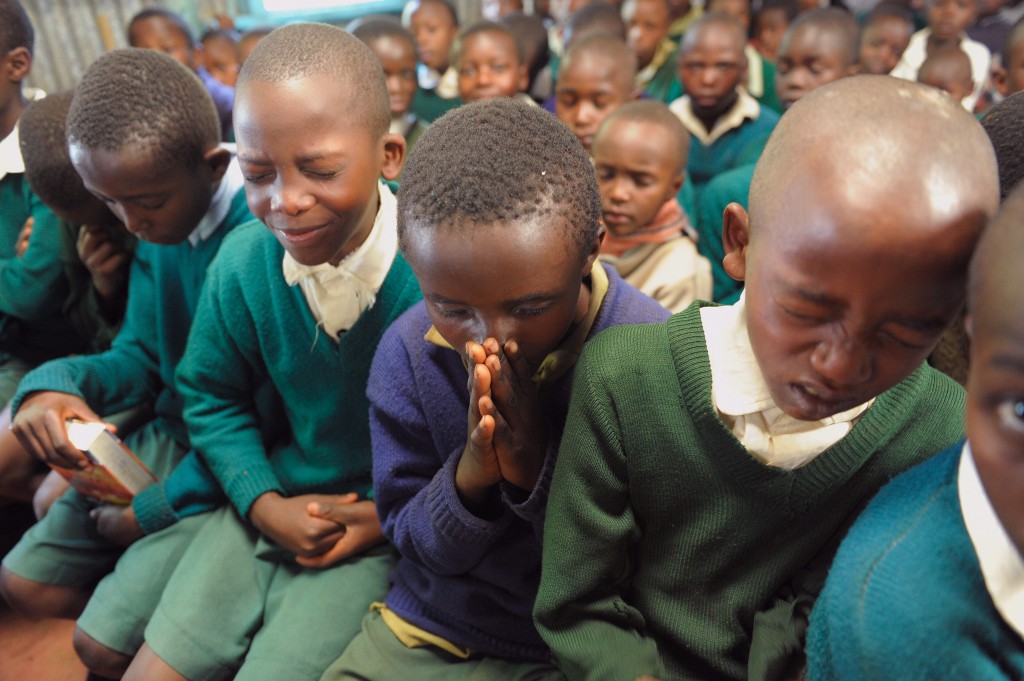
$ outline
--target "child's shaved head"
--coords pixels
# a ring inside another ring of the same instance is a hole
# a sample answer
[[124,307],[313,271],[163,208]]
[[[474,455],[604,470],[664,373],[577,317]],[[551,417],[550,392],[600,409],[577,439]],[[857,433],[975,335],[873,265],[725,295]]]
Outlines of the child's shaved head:
[[0,0],[0,54],[6,55],[10,51],[23,46],[32,54],[34,43],[34,30],[29,18],[21,3],[16,0]]
[[679,46],[680,54],[685,54],[694,48],[702,32],[711,27],[721,27],[732,33],[741,52],[746,42],[746,30],[742,24],[736,17],[720,12],[709,12],[697,19],[687,30],[682,39]]
[[348,100],[353,110],[339,115],[366,125],[373,134],[383,136],[389,128],[389,98],[382,69],[374,53],[358,39],[339,28],[325,24],[301,23],[281,27],[261,40],[246,60],[239,75],[238,82],[239,90],[250,80],[276,83],[319,76],[331,76],[341,87],[350,88],[351,96]]
[[616,122],[636,122],[649,124],[667,131],[674,143],[664,150],[671,155],[672,166],[677,174],[682,174],[685,170],[690,147],[690,136],[678,117],[663,103],[652,100],[641,100],[626,103],[619,107],[606,118],[599,129],[595,144]]
[[841,57],[843,67],[846,68],[858,62],[860,28],[855,18],[847,11],[832,7],[813,9],[800,14],[790,25],[782,42],[782,51],[791,39],[793,34],[802,27],[815,27],[827,35],[837,54]]
[[931,52],[920,67],[917,78],[918,82],[937,88],[946,92],[958,101],[971,94],[973,87],[973,83],[970,59],[966,53],[957,46],[953,46],[935,50]]

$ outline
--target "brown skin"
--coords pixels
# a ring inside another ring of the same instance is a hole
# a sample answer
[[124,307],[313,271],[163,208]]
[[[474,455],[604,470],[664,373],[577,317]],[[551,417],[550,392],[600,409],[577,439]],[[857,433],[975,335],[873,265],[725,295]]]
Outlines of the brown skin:
[[913,29],[910,23],[897,17],[883,16],[873,21],[864,27],[860,41],[859,60],[864,73],[879,75],[887,75],[896,66],[909,43]]
[[448,67],[451,48],[458,31],[458,26],[454,24],[448,11],[442,4],[428,0],[413,0],[415,6],[410,15],[408,28],[413,35],[417,48],[419,60],[427,66],[443,73]]
[[974,85],[971,75],[970,62],[966,55],[961,52],[962,58],[943,58],[938,61],[934,55],[926,60],[919,71],[918,82],[934,87],[947,93],[955,100],[959,102],[972,93]]
[[601,122],[622,104],[635,98],[635,93],[632,75],[625,66],[608,56],[593,52],[574,53],[571,60],[564,61],[555,90],[555,111],[559,119],[569,127],[584,146],[589,150]]
[[668,6],[665,0],[636,0],[632,6],[628,5],[624,8],[624,19],[627,31],[627,42],[630,48],[636,53],[638,61],[638,68],[643,69],[652,61],[659,44],[667,34],[672,21]]
[[[597,237],[583,260],[561,219],[541,216],[508,224],[476,225],[469,228],[409,229],[405,253],[420,283],[431,322],[449,344],[458,349],[470,368],[467,442],[456,472],[456,486],[469,511],[486,517],[496,494],[496,486],[502,479],[525,491],[534,488],[548,443],[543,419],[544,395],[531,378],[545,356],[557,346],[588,313],[591,292],[584,281],[595,262],[603,233]],[[517,277],[494,278],[494,272],[517,272]],[[493,244],[500,242],[506,247],[494,250]]]
[[937,48],[957,45],[964,30],[974,21],[976,13],[975,0],[931,0],[928,9],[928,25],[932,32],[926,47],[927,52]]
[[762,10],[757,16],[753,43],[756,48],[767,61],[775,62],[781,41],[789,23],[785,10],[775,8]]
[[680,143],[669,130],[652,122],[614,119],[603,124],[594,142],[593,157],[602,200],[603,220],[608,230],[616,236],[628,236],[649,225],[665,202],[677,195],[685,179],[678,148]]
[[487,30],[474,33],[463,40],[458,62],[458,86],[461,99],[465,102],[470,102],[503,97],[510,97],[525,90],[528,84],[527,65],[521,62],[515,40],[512,36],[496,31]]
[[217,80],[226,85],[234,87],[236,83],[240,65],[235,41],[224,35],[217,35],[209,38],[201,45],[199,59],[208,72]]
[[129,42],[132,47],[155,50],[167,54],[187,67],[191,70],[196,71],[196,56],[194,47],[174,22],[164,17],[155,16],[136,22],[132,25],[129,37]]
[[780,101],[785,109],[813,90],[839,79],[856,73],[858,69],[856,64],[847,63],[843,51],[838,45],[837,37],[828,27],[804,23],[790,31],[783,40],[778,54],[775,87]]
[[699,34],[691,41],[684,40],[679,58],[679,77],[690,100],[693,112],[709,132],[713,128],[717,120],[734,105],[738,97],[737,89],[746,75],[747,66],[742,35],[731,27],[720,23],[710,23],[701,27]]
[[7,53],[0,61],[0,104],[0,139],[6,138],[13,129],[22,112],[28,103],[22,92],[22,82],[30,72],[32,64],[32,56],[26,48],[18,47]]
[[993,83],[1001,95],[1005,97],[1024,90],[1024,39],[1017,39],[1011,45],[1006,54],[1002,56],[1003,64],[993,70]]
[[371,41],[368,45],[380,62],[385,75],[389,99],[389,110],[392,117],[402,116],[411,108],[417,85],[415,48],[408,41],[391,36],[384,36]]
[[741,23],[745,30],[748,30],[751,22],[751,9],[749,0],[712,0],[708,7],[708,11],[723,13],[734,17]]

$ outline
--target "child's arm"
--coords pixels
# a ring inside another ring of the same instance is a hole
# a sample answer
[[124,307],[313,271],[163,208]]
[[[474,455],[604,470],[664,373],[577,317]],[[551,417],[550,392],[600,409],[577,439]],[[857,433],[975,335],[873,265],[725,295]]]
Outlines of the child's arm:
[[76,251],[81,261],[89,271],[92,284],[89,292],[90,298],[104,319],[110,322],[117,322],[124,311],[125,291],[131,254],[107,229],[83,225],[80,229],[76,243]]
[[344,528],[344,534],[329,550],[317,556],[307,557],[301,556],[296,558],[296,562],[305,567],[320,568],[329,567],[347,558],[364,552],[385,541],[374,502],[370,500],[359,501],[355,494],[343,496],[338,502],[311,502],[307,507],[307,513],[311,516],[332,521]]
[[601,370],[615,359],[595,352],[589,343],[577,366],[568,416],[549,497],[545,524],[541,583],[535,607],[535,619],[540,633],[550,647],[560,667],[570,681],[578,679],[619,681],[649,674],[664,679],[664,672],[654,641],[645,635],[643,614],[625,600],[624,594],[633,575],[632,557],[636,555],[641,532],[631,506],[626,456],[615,415],[617,409]]
[[[60,261],[60,220],[28,190],[26,182],[18,198],[22,199],[27,210],[22,219],[32,218],[32,224],[27,246],[22,256],[18,257],[14,249],[24,227],[23,221],[15,234],[4,236],[11,240],[0,247],[7,257],[0,258],[0,312],[28,321],[41,320],[56,314],[67,296],[68,288]],[[15,210],[15,206],[5,206],[5,210]]]

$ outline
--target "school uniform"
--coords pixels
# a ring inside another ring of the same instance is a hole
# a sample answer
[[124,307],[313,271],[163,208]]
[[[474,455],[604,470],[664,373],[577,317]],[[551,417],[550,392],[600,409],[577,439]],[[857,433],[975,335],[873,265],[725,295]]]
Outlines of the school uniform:
[[698,302],[661,325],[639,325],[610,330],[590,345],[582,358],[548,504],[542,579],[535,611],[538,628],[568,679],[633,679],[645,673],[661,678],[779,678],[802,665],[802,634],[809,610],[841,538],[869,497],[893,475],[962,436],[963,390],[925,365],[872,401],[819,422],[796,421],[776,407],[758,369],[748,338],[742,304],[725,308]]
[[[176,481],[177,499],[192,503],[208,490],[208,481],[196,472],[206,469],[229,502],[215,511],[181,559],[145,632],[146,643],[165,661],[188,678],[316,680],[356,634],[370,602],[383,597],[395,556],[389,546],[377,546],[326,569],[305,569],[294,563],[294,556],[260,534],[247,519],[255,500],[272,491],[288,497],[313,493],[338,494],[356,492],[365,500],[370,490],[370,441],[366,382],[373,353],[385,328],[421,296],[412,269],[397,252],[396,199],[384,183],[379,183],[380,207],[368,239],[339,265],[304,266],[292,259],[266,227],[256,221],[234,233],[212,267],[179,376],[192,443],[204,466],[184,470],[193,478]],[[250,396],[269,383],[279,398],[278,412],[269,415],[250,405]],[[180,508],[173,495],[164,498],[172,509]],[[284,433],[272,433],[274,422],[284,426]]]
[[421,63],[417,67],[418,86],[414,98],[411,111],[422,121],[428,125],[448,111],[461,105],[458,88],[458,74],[454,66],[450,66],[445,73],[441,74]]
[[699,237],[697,244],[699,250],[711,263],[713,282],[713,301],[725,304],[731,304],[737,301],[743,289],[743,282],[735,280],[725,271],[723,263],[725,252],[723,241],[723,217],[726,207],[735,201],[745,208],[748,208],[749,190],[756,164],[746,164],[717,175],[704,186],[701,195],[701,200],[696,227]]
[[549,440],[540,478],[532,490],[522,490],[501,482],[498,509],[487,519],[473,514],[462,504],[455,486],[455,472],[466,442],[467,372],[461,358],[432,328],[424,304],[413,307],[386,332],[373,363],[368,389],[373,452],[375,497],[384,532],[401,555],[386,600],[364,621],[364,630],[322,679],[352,678],[389,679],[526,678],[560,678],[533,624],[530,614],[540,575],[540,532],[547,502],[550,479],[579,351],[600,331],[619,324],[664,320],[668,312],[628,285],[608,266],[595,265],[591,278],[591,306],[587,316],[561,345],[542,362],[534,380],[540,383]]
[[[971,63],[971,71],[974,87],[971,94],[962,101],[963,105],[969,111],[973,111],[976,103],[988,84],[991,68],[991,54],[985,45],[962,35],[959,45],[960,49],[966,53]],[[931,28],[924,28],[914,33],[900,60],[889,75],[900,78],[917,81],[919,71],[927,56],[927,45],[931,32]]]
[[679,80],[676,66],[678,56],[677,45],[670,39],[666,37],[658,45],[650,63],[638,72],[635,79],[635,85],[638,91],[645,92],[649,98],[668,104],[683,94],[682,86]]
[[[25,376],[11,406],[14,414],[31,391],[57,391],[79,396],[99,414],[112,414],[152,400],[155,418],[124,441],[162,481],[185,455],[189,445],[182,414],[182,401],[174,382],[174,371],[181,360],[207,268],[228,233],[251,218],[246,204],[241,171],[233,160],[203,219],[183,243],[171,246],[139,242],[130,271],[128,306],[122,327],[107,352],[50,361]],[[85,589],[91,587],[112,570],[125,550],[101,537],[88,513],[96,503],[72,489],[56,501],[45,518],[30,529],[2,562],[12,573],[33,581]],[[176,534],[158,538],[166,544],[165,560],[139,568],[151,582],[136,584],[132,594],[118,599],[91,599],[78,625],[100,642],[124,653],[133,653],[142,638],[133,632],[155,604],[159,592],[147,593],[149,583],[159,584],[198,527],[184,523]],[[137,496],[132,505],[142,524],[146,514]]]
[[900,678],[908,681],[944,678],[977,679],[1024,679],[1024,560],[1001,524],[982,485],[968,445],[955,445],[893,480],[875,498],[854,525],[837,554],[825,586],[812,613],[807,646],[809,680]]

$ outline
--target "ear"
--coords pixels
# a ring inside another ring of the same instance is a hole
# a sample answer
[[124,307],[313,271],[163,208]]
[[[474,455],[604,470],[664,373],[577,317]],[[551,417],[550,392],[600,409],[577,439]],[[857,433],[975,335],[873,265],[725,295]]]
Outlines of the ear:
[[851,76],[860,74],[863,70],[862,66],[859,62],[855,62],[844,70],[844,76]]
[[1001,66],[995,66],[992,70],[992,81],[995,88],[1003,97],[1008,96],[1009,85],[1007,73],[1005,68]]
[[970,312],[965,316],[964,323],[965,330],[969,340],[973,341],[973,316]]
[[729,276],[738,281],[744,281],[746,274],[746,260],[750,237],[749,226],[749,216],[745,209],[739,204],[734,202],[729,204],[724,211],[722,237],[725,254],[723,261],[724,269]]
[[666,201],[675,196],[677,196],[682,187],[685,182],[686,176],[685,172],[682,172],[672,180],[672,184],[670,185],[671,193],[665,199]]
[[32,67],[32,56],[28,49],[24,46],[15,48],[6,54],[4,61],[4,77],[10,82],[19,83],[26,78]]
[[591,245],[590,251],[587,254],[582,269],[582,273],[583,277],[589,276],[596,261],[607,232],[606,228],[603,223],[599,223],[599,229]]
[[381,140],[383,155],[380,174],[386,180],[393,181],[398,178],[402,170],[405,158],[406,150],[406,141],[404,137],[396,133],[386,133]]
[[204,154],[203,162],[209,167],[213,181],[218,182],[222,179],[230,164],[232,156],[228,150],[218,146],[211,149]]

